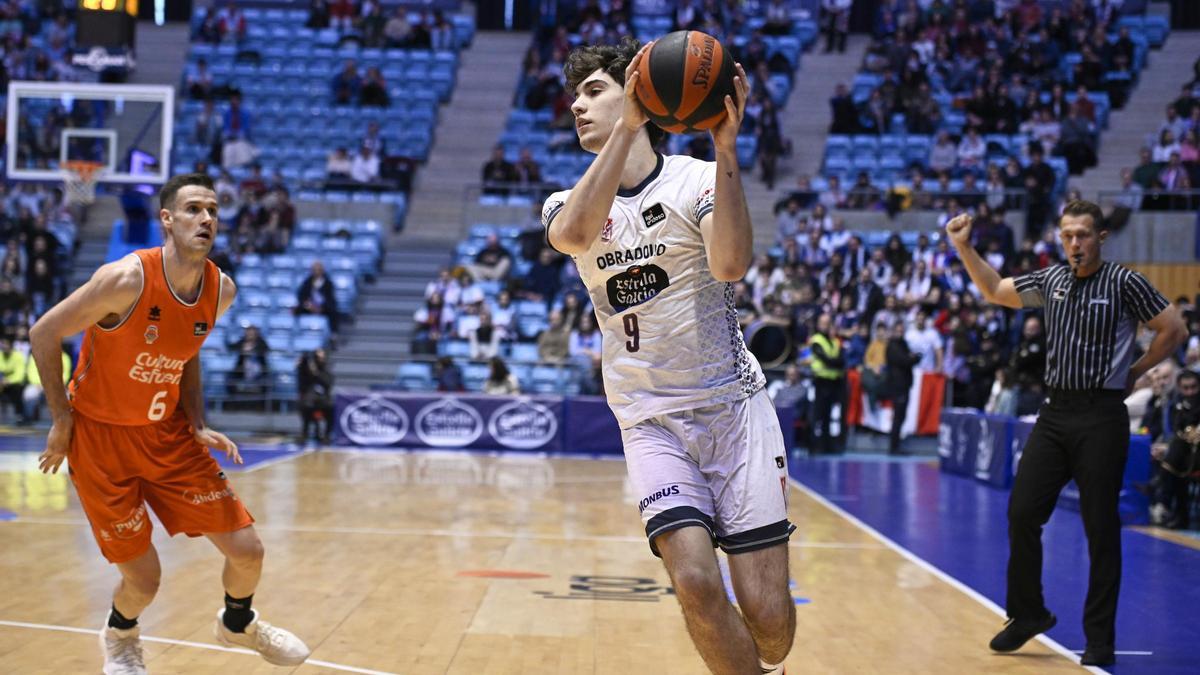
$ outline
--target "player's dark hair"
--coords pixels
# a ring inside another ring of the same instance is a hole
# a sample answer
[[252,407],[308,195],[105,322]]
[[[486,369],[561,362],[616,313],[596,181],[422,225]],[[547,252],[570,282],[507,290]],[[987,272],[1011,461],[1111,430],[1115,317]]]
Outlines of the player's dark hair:
[[[1107,229],[1106,221],[1100,206],[1093,202],[1082,200],[1074,200],[1067,203],[1062,212],[1062,217],[1069,216],[1075,217],[1084,216],[1090,216],[1092,219],[1093,228],[1098,231]],[[1061,216],[1058,224],[1061,226]]]
[[[581,47],[572,51],[567,58],[563,69],[569,91],[574,93],[577,87],[590,75],[597,70],[602,70],[621,85],[625,86],[625,71],[642,45],[637,39],[627,36],[617,45],[596,45]],[[666,132],[656,125],[648,121],[645,125],[652,148],[657,148],[661,140],[667,136]]]
[[202,173],[189,173],[177,175],[169,179],[162,187],[159,192],[159,200],[160,208],[173,209],[175,198],[179,190],[186,186],[199,186],[215,191],[213,180],[209,175]]

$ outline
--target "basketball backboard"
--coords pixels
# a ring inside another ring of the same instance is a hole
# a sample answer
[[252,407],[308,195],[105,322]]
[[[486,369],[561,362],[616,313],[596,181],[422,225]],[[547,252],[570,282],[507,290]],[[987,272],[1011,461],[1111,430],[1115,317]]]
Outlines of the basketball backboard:
[[69,161],[99,162],[104,165],[99,182],[137,184],[166,182],[169,173],[174,109],[174,89],[168,86],[82,83],[53,83],[14,81],[9,84],[7,102],[7,177],[11,179],[54,181],[64,179],[63,164]]

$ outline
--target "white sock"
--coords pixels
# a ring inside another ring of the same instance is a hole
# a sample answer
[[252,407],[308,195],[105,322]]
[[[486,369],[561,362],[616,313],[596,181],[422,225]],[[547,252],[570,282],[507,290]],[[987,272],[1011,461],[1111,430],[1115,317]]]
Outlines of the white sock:
[[782,672],[782,663],[778,664],[769,664],[760,658],[760,667],[763,674],[768,675],[773,673]]

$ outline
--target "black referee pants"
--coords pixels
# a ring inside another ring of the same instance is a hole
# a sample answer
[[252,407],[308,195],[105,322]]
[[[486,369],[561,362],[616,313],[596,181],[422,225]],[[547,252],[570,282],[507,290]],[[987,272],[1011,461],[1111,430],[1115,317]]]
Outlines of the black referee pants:
[[1121,571],[1121,536],[1118,504],[1130,437],[1128,413],[1120,392],[1093,394],[1079,392],[1064,396],[1051,395],[1050,403],[1045,404],[1024,449],[1015,479],[1008,509],[1010,553],[1007,575],[1007,615],[1017,619],[1038,619],[1046,615],[1041,581],[1043,557],[1041,534],[1054,509],[1061,489],[1073,478],[1079,489],[1081,513],[1089,548],[1090,566],[1088,592],[1084,609],[1084,630],[1089,646],[1113,646],[1115,641],[1115,623]]
[[841,404],[841,416],[839,427],[844,434],[845,416],[845,382],[842,378],[834,379],[814,377],[812,381],[814,388],[812,414],[810,422],[811,443],[810,452],[814,454],[832,454],[840,449],[838,440],[831,435],[833,405]]

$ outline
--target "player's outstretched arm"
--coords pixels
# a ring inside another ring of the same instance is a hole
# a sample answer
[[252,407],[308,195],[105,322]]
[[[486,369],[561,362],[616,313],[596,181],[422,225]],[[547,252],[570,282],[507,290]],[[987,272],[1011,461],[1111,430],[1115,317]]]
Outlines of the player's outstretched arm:
[[1023,304],[1011,277],[1001,278],[996,270],[981,257],[971,244],[970,240],[972,217],[967,214],[960,214],[949,221],[946,226],[947,234],[972,281],[980,291],[985,301],[1014,309],[1021,308]]
[[217,319],[224,315],[234,302],[237,294],[237,288],[233,279],[224,273],[220,273],[220,279],[221,287],[220,300],[217,311]]
[[40,318],[30,330],[31,351],[41,377],[48,406],[51,412],[52,426],[47,441],[47,446],[40,459],[40,467],[43,472],[56,472],[66,455],[73,426],[63,377],[61,341],[108,317],[123,318],[137,301],[143,285],[141,265],[136,257],[128,256],[120,260],[103,266],[96,271],[90,280]]
[[740,64],[736,64],[737,75],[734,79],[736,97],[725,96],[726,117],[711,130],[716,159],[715,195],[712,213],[701,218],[700,225],[710,271],[716,280],[726,282],[738,281],[743,278],[752,261],[753,251],[753,228],[740,175],[736,149],[736,138],[743,118],[748,92],[745,74]]
[[552,247],[561,252],[571,255],[581,255],[589,249],[607,221],[630,150],[648,119],[637,97],[638,65],[653,43],[644,44],[631,61],[625,72],[624,100],[621,118],[616,123],[605,145],[571,192],[558,215],[550,222],[546,237]]

